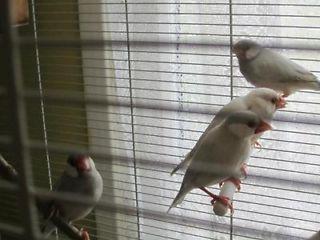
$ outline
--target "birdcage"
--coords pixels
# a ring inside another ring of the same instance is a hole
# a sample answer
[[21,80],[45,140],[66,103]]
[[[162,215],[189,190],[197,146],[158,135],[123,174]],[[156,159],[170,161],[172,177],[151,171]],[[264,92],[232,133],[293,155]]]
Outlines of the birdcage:
[[[156,1],[111,0],[29,0],[29,19],[27,25],[13,26],[8,13],[9,2],[20,2],[4,0],[1,4],[1,96],[0,139],[1,153],[6,161],[15,167],[20,177],[13,180],[0,182],[0,239],[43,239],[39,226],[42,220],[35,203],[40,196],[69,202],[94,204],[89,199],[50,191],[66,166],[67,155],[77,152],[89,154],[94,160],[104,182],[103,195],[93,211],[86,218],[73,223],[79,228],[86,227],[92,239],[139,239],[149,240],[172,239],[307,239],[320,229],[320,163],[320,124],[319,92],[305,90],[297,92],[288,98],[288,107],[277,112],[273,121],[275,129],[261,137],[261,149],[254,150],[250,157],[248,178],[243,182],[241,191],[236,193],[233,201],[234,213],[221,217],[214,214],[208,197],[198,190],[192,191],[178,208],[167,211],[181,184],[183,172],[170,176],[171,170],[181,161],[196,142],[219,109],[232,100],[249,92],[254,87],[243,78],[231,47],[238,39],[249,38],[287,56],[319,76],[319,54],[320,44],[319,17],[320,3],[315,0],[244,0],[196,1],[192,0]],[[62,230],[51,234],[52,239],[82,239],[60,222]],[[219,186],[212,186],[212,191],[219,192]]]

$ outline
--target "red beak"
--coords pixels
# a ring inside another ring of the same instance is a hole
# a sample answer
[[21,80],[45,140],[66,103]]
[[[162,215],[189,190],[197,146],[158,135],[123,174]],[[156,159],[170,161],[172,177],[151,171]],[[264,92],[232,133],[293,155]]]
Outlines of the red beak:
[[276,108],[278,109],[285,108],[285,107],[287,103],[284,97],[280,97],[278,101],[276,103]]
[[89,171],[90,169],[90,165],[88,159],[85,157],[80,157],[82,158],[77,158],[76,161],[75,165],[76,165],[77,170],[80,172]]
[[263,121],[261,121],[260,125],[256,128],[255,133],[256,134],[264,132],[269,130],[273,130],[272,129],[271,125],[270,125],[267,123]]

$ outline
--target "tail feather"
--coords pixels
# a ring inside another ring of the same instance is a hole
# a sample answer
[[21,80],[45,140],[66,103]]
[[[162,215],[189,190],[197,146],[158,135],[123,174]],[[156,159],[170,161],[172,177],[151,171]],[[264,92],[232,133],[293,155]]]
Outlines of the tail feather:
[[175,207],[182,202],[189,191],[188,191],[182,186],[179,191],[179,192],[173,201],[171,205],[167,211],[167,214],[171,209],[171,208]]
[[314,86],[315,85],[313,89],[311,90],[314,90],[319,91],[320,89],[320,79],[318,79],[315,75],[314,80],[315,82]]
[[303,76],[305,77],[304,80],[307,81],[306,87],[307,86],[309,86],[309,89],[313,90],[318,91],[320,90],[320,79],[316,78],[318,77],[311,73],[308,74]]

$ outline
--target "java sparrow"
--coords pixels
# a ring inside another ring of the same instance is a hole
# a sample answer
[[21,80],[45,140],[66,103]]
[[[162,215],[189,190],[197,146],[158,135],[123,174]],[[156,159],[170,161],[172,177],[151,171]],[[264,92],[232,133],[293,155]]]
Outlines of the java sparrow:
[[312,90],[320,90],[320,82],[316,76],[306,69],[284,56],[274,51],[264,47],[253,41],[245,39],[239,41],[234,45],[232,50],[236,55],[238,59],[240,70],[247,81],[257,87],[263,87],[270,88],[283,93],[285,97],[299,90],[305,89]]
[[249,156],[252,148],[251,145],[251,138],[254,134],[258,134],[271,129],[270,125],[262,120],[258,115],[250,111],[242,111],[238,112],[234,112],[227,117],[218,126],[211,128],[203,138],[200,144],[196,150],[188,167],[184,176],[179,192],[175,198],[168,211],[182,202],[185,196],[193,189],[198,188],[205,192],[213,199],[212,204],[216,201],[220,201],[232,208],[229,203],[228,200],[221,196],[218,196],[208,191],[206,187],[213,185],[226,180],[232,178],[236,181],[241,173],[241,167]]
[[[67,160],[67,165],[60,178],[53,187],[53,191],[59,192],[72,193],[76,194],[77,197],[82,195],[87,198],[91,198],[93,202],[98,202],[102,195],[103,189],[103,181],[101,175],[97,170],[91,157],[80,154],[71,154]],[[42,207],[46,224],[40,229],[47,238],[55,229],[55,225],[50,221],[50,217],[54,214],[56,214],[68,223],[72,224],[72,222],[83,218],[87,216],[91,212],[94,207],[93,205],[86,205],[74,202],[68,202],[60,200],[49,200],[42,203]],[[84,240],[88,240],[89,236],[86,231],[82,231],[82,236]]]

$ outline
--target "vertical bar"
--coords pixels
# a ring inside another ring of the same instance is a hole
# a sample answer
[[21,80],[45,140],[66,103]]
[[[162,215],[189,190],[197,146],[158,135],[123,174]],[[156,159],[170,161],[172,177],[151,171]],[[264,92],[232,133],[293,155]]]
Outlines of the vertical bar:
[[[38,40],[38,35],[36,18],[35,7],[35,0],[31,0],[31,11],[33,28],[35,43],[34,48],[35,46],[35,50],[37,69],[37,77],[39,89],[40,98],[41,118],[42,122],[43,138],[45,146],[45,151],[47,167],[48,177],[49,189],[52,190],[53,186],[52,180],[51,165],[49,152],[48,147],[48,140],[46,124],[45,109],[45,105],[43,93],[42,81],[40,63],[39,51]],[[54,233],[57,240],[59,238],[57,229],[55,229]]]
[[17,164],[17,168],[19,175],[18,181],[19,189],[19,204],[21,208],[22,219],[24,226],[24,233],[25,239],[35,240],[38,234],[37,219],[34,198],[31,193],[32,179],[32,174],[31,170],[29,149],[26,145],[28,140],[26,121],[26,112],[23,95],[23,85],[21,67],[19,45],[17,41],[18,37],[16,28],[11,27],[11,15],[10,0],[3,0],[0,12],[0,18],[2,26],[3,36],[3,40],[2,45],[4,50],[2,54],[7,58],[8,67],[6,68],[8,77],[7,81],[9,100],[11,109],[10,113],[12,128],[13,139],[12,146],[12,152]]
[[[233,75],[233,55],[232,51],[233,41],[233,18],[232,13],[233,15],[232,8],[232,0],[229,0],[229,29],[230,35],[229,36],[230,53],[229,51],[230,57],[229,61],[230,67],[230,95],[231,101],[234,97],[233,86],[234,85],[233,80],[234,82]],[[233,214],[231,214],[230,217],[230,240],[233,240]],[[233,204],[232,202],[231,204]]]
[[229,29],[230,35],[229,39],[230,49],[230,53],[229,51],[230,57],[229,61],[230,67],[230,94],[231,100],[232,100],[234,96],[233,87],[233,80],[234,82],[233,75],[233,55],[232,51],[233,41],[233,24],[232,13],[233,15],[232,8],[232,0],[229,0]]
[[131,125],[132,137],[133,153],[133,157],[135,185],[135,190],[136,206],[137,212],[136,210],[137,218],[137,229],[138,239],[140,239],[140,216],[139,207],[137,179],[137,174],[135,144],[135,134],[133,116],[133,103],[132,84],[131,63],[131,53],[129,31],[128,7],[128,5],[127,0],[125,0],[125,4],[126,22],[127,52],[128,53],[127,58],[128,56],[128,69],[130,100],[130,105]]
[[43,92],[42,81],[40,63],[39,51],[38,42],[38,36],[36,20],[35,9],[35,0],[31,0],[32,14],[33,29],[35,42],[35,50],[37,69],[37,74],[40,97],[41,116],[42,118],[42,125],[44,137],[45,149],[47,165],[48,173],[48,178],[50,190],[52,190],[52,180],[51,167],[49,154],[48,145],[48,140],[46,128],[45,110],[44,105],[45,107]]

